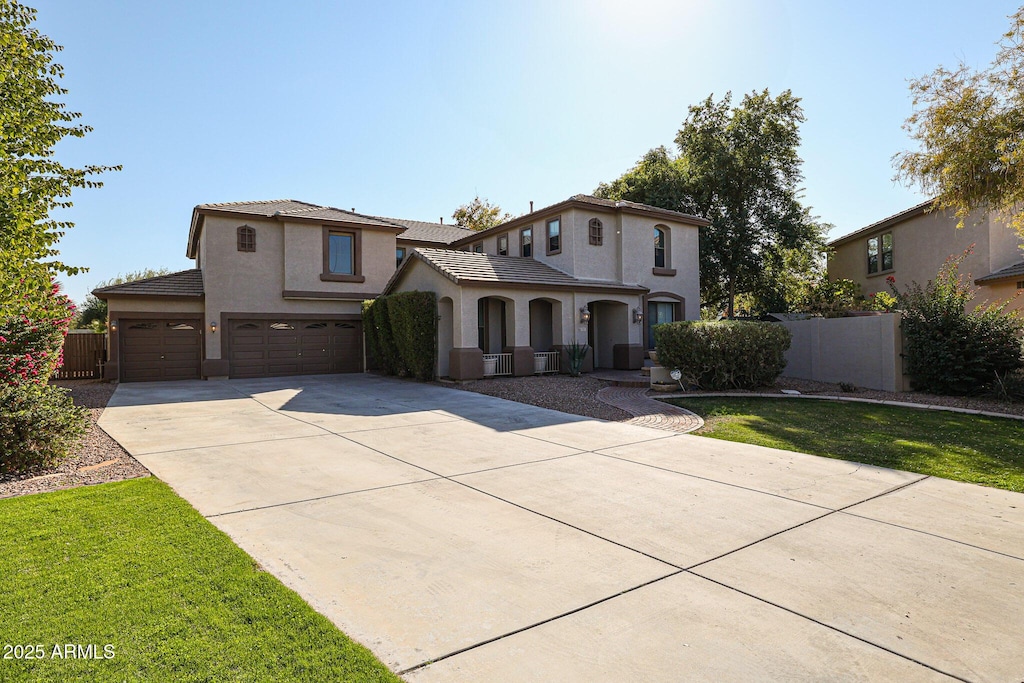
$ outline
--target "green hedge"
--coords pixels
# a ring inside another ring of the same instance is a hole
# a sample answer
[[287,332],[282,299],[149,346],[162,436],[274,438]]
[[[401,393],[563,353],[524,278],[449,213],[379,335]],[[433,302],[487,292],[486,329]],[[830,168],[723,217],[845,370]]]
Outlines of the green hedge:
[[693,386],[708,390],[747,389],[771,385],[781,373],[786,363],[784,355],[791,342],[790,332],[783,326],[773,323],[737,321],[705,322],[694,321],[669,323],[653,326],[659,364],[667,368],[681,370],[683,386]]
[[363,307],[364,329],[369,351],[374,367],[387,374],[402,376],[413,376],[421,380],[430,380],[434,378],[437,349],[437,307],[436,294],[432,292],[411,291],[399,293],[364,302]]

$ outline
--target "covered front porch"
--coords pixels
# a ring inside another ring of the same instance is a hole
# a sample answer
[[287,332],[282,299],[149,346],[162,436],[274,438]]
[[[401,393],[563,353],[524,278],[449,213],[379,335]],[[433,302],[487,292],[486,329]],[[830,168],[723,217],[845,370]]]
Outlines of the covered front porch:
[[463,287],[439,298],[438,345],[438,376],[459,380],[567,372],[569,367],[569,347],[575,343],[588,346],[582,369],[586,373],[598,368],[637,369],[644,363],[642,293],[549,291]]

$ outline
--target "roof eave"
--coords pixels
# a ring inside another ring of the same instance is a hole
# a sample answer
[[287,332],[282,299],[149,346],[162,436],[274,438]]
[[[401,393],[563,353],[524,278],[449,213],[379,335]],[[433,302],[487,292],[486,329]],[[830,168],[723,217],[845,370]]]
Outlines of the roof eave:
[[920,204],[877,222],[864,227],[846,235],[840,237],[826,244],[827,247],[836,247],[872,233],[895,225],[909,219],[926,213],[935,201],[930,199]]

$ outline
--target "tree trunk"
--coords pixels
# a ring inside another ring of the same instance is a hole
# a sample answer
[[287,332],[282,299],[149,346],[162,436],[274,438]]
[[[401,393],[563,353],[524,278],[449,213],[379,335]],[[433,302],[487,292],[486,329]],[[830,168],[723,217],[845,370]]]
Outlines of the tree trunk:
[[727,311],[727,318],[731,319],[734,315],[735,282],[735,278],[730,275],[729,282],[729,289]]

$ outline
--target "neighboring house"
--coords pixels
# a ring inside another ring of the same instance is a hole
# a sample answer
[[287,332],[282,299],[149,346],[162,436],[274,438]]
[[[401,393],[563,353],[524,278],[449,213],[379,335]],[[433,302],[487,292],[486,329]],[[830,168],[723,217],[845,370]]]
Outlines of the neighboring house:
[[[933,204],[930,200],[830,242],[832,252],[828,258],[828,275],[831,280],[848,279],[859,284],[863,294],[869,296],[881,291],[890,291],[887,279],[891,275],[900,291],[914,281],[923,286],[935,277],[943,262],[951,256],[960,254],[973,245],[973,252],[962,264],[961,273],[971,276],[978,287],[977,304],[1006,301],[1015,297],[1017,290],[1024,289],[1024,252],[1020,250],[1021,238],[993,215],[968,217],[963,228],[956,228],[957,220],[951,213],[927,210]],[[1024,301],[1017,297],[1008,308],[1020,310],[1024,307]]]
[[438,374],[463,379],[483,376],[483,354],[507,353],[508,370],[518,375],[534,373],[534,349],[548,353],[576,340],[593,346],[598,367],[638,367],[651,342],[648,322],[699,318],[698,227],[707,223],[704,219],[627,202],[613,202],[579,195],[486,231],[474,232],[455,226],[372,216],[291,200],[199,205],[194,209],[186,254],[196,261],[196,269],[95,290],[93,294],[107,301],[110,339],[106,377],[126,381],[231,377],[254,377],[361,371],[365,368],[360,302],[384,293],[416,289],[436,291],[440,302]]

